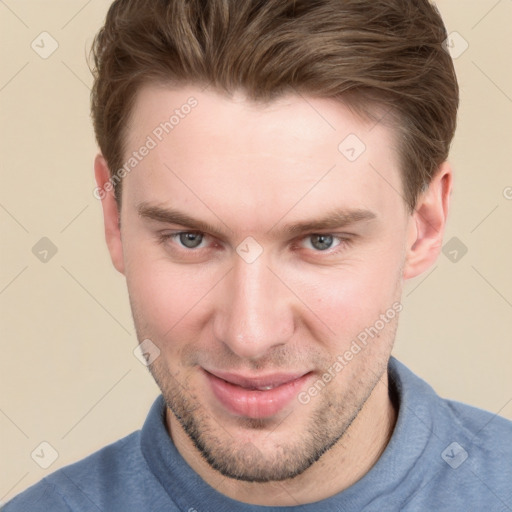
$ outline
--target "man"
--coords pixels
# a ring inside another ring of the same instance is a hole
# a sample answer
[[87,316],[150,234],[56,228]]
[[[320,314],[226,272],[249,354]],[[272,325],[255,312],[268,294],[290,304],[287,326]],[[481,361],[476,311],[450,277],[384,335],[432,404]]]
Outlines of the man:
[[428,270],[439,255],[448,209],[453,174],[446,160],[455,127],[458,89],[451,59],[442,45],[447,35],[437,10],[426,0],[355,1],[351,0],[116,0],[94,44],[95,82],[91,101],[94,126],[101,152],[95,160],[96,196],[102,200],[106,239],[115,269],[125,275],[138,339],[161,393],[140,430],[77,463],[57,471],[6,504],[4,511],[179,511],[262,510],[341,511],[512,510],[512,423],[489,413],[444,399],[390,355],[399,319],[403,282]]

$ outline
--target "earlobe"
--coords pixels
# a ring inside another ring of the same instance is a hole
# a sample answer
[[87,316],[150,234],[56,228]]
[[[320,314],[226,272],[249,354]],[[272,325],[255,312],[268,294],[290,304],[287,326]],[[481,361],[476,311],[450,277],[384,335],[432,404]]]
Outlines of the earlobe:
[[96,185],[97,183],[96,197],[101,198],[104,220],[105,237],[114,267],[120,272],[124,274],[124,262],[120,226],[120,214],[114,194],[114,189],[110,180],[110,174],[107,163],[102,155],[98,154],[95,159],[94,165]]
[[410,219],[404,270],[404,279],[416,277],[432,266],[438,258],[443,242],[443,237],[447,219],[453,178],[452,170],[448,163],[444,162],[439,168],[426,191],[419,196],[415,210]]

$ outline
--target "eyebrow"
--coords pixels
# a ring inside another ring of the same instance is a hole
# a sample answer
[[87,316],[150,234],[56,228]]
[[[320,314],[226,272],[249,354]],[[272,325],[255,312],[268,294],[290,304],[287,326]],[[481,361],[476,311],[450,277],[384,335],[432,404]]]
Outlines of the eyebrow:
[[[377,216],[373,211],[362,209],[338,209],[327,212],[322,218],[286,224],[280,227],[276,228],[279,222],[268,231],[274,231],[274,236],[296,236],[303,233],[329,230],[330,229],[337,229],[360,222],[366,222],[377,218]],[[224,236],[223,232],[208,222],[198,219],[178,210],[171,208],[165,208],[158,205],[145,202],[140,202],[136,208],[140,217],[159,222],[169,224],[175,224],[183,226],[189,229],[208,233],[219,238]]]

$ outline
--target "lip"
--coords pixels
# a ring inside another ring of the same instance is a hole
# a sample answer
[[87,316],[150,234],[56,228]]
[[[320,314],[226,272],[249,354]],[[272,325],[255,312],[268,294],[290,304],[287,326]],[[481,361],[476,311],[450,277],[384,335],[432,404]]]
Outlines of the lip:
[[[297,394],[311,376],[311,372],[305,373],[282,373],[255,377],[251,378],[235,374],[215,371],[214,373],[203,369],[214,395],[224,408],[233,414],[249,418],[259,419],[271,417],[281,411]],[[272,389],[265,390],[249,389],[247,388],[258,388],[272,386]]]

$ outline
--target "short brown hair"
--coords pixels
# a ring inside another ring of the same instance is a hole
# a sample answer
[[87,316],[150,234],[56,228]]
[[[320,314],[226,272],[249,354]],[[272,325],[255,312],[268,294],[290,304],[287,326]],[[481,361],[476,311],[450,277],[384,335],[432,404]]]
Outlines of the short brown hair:
[[[112,174],[123,165],[127,125],[137,92],[145,84],[154,83],[210,85],[229,94],[240,88],[253,101],[268,102],[280,95],[291,92],[338,99],[368,117],[385,114],[394,126],[403,181],[403,197],[411,212],[415,207],[418,195],[426,188],[441,163],[446,160],[455,129],[459,92],[452,60],[444,46],[447,34],[438,10],[427,0],[115,0],[108,11],[105,24],[97,34],[92,46],[94,83],[91,95],[91,110],[97,142]],[[114,190],[120,207],[120,182]]]

